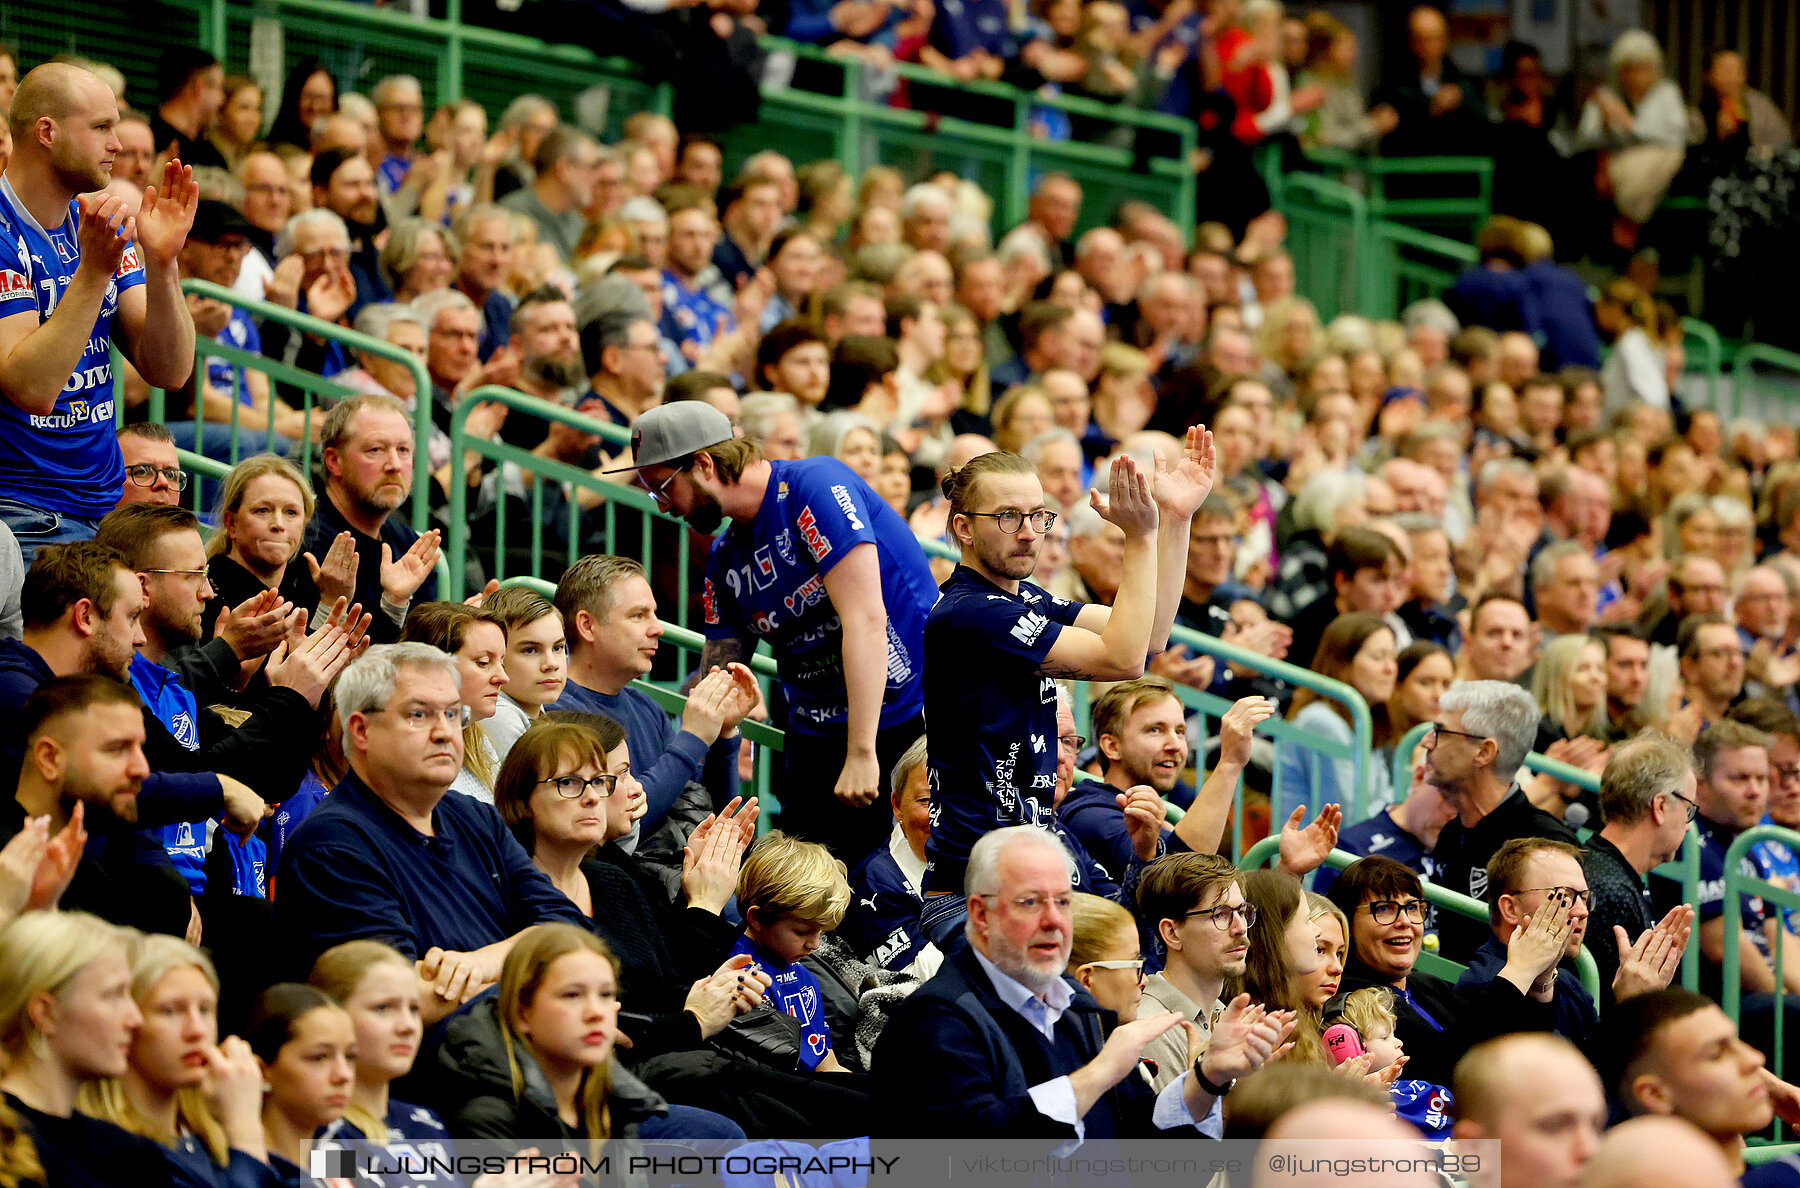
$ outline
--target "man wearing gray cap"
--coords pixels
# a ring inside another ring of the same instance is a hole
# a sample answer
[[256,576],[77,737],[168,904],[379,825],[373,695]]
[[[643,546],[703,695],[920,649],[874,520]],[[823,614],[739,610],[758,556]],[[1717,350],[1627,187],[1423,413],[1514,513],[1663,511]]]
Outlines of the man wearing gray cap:
[[778,787],[783,830],[825,844],[850,866],[885,841],[892,818],[885,801],[891,767],[922,730],[922,624],[937,595],[923,552],[905,522],[856,474],[834,457],[770,462],[755,441],[737,437],[724,414],[702,402],[677,402],[646,410],[634,424],[632,442],[638,481],[663,507],[701,532],[715,532],[726,517],[733,521],[711,553],[703,593],[705,646],[702,669],[748,658],[758,639],[767,640],[778,663],[788,705],[784,774]]

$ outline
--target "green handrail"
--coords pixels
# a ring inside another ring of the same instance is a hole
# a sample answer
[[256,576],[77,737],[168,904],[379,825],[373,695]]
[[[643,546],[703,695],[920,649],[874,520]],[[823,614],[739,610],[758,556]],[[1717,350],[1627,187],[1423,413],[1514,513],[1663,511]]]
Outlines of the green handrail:
[[1704,358],[1700,370],[1705,377],[1708,405],[1722,413],[1719,388],[1724,366],[1724,352],[1722,340],[1716,330],[1707,323],[1693,318],[1683,318],[1681,323],[1689,371],[1695,371],[1696,355]]
[[[1436,884],[1421,876],[1420,882],[1424,898],[1435,906],[1484,923],[1489,921],[1488,904]],[[1600,999],[1600,987],[1597,964],[1584,944],[1575,958],[1576,973],[1598,1012]],[[1421,952],[1416,966],[1424,971],[1454,981],[1467,967],[1433,953]],[[1271,837],[1256,844],[1237,864],[1242,869],[1256,869],[1265,865],[1278,854],[1279,838]],[[1340,849],[1333,849],[1326,859],[1326,865],[1341,870],[1363,857]],[[1453,972],[1446,974],[1444,968]]]
[[[1192,121],[1132,107],[1027,90],[996,82],[960,83],[915,64],[894,64],[893,77],[997,100],[1012,107],[1011,127],[1003,128],[892,107],[871,98],[863,63],[830,56],[824,49],[776,37],[762,37],[764,51],[839,70],[844,81],[837,95],[774,85],[763,87],[762,128],[793,132],[810,115],[828,118],[816,131],[835,145],[837,158],[854,173],[892,155],[869,153],[864,132],[908,133],[906,142],[950,150],[973,147],[988,150],[982,160],[1003,170],[1002,183],[988,187],[997,198],[995,218],[1009,224],[1021,220],[1034,173],[1044,169],[1069,168],[1133,196],[1151,198],[1185,230],[1192,227],[1196,181],[1190,162],[1197,135]],[[436,58],[436,69],[418,69],[427,91],[440,103],[478,91],[498,71],[575,94],[601,79],[614,84],[616,107],[619,88],[643,87],[645,97],[629,106],[668,112],[673,85],[649,82],[636,63],[577,47],[460,22],[461,0],[451,0],[443,20],[336,0],[169,0],[194,15],[201,40],[214,42],[223,59],[231,33],[273,12],[291,35],[326,41],[360,35],[377,55],[402,61]],[[1130,137],[1131,146],[1042,140],[1029,131],[1030,111],[1048,106],[1085,120],[1102,121]],[[1151,158],[1144,168],[1134,151],[1146,132],[1162,137],[1176,155]],[[1108,212],[1093,210],[1087,220],[1095,223]],[[741,136],[726,133],[727,148]]]
[[[459,597],[468,553],[469,485],[467,479],[467,455],[472,453],[490,463],[511,463],[533,476],[531,496],[537,513],[530,517],[532,576],[542,576],[544,512],[543,483],[555,482],[593,493],[601,502],[610,540],[616,507],[620,503],[644,516],[646,525],[656,519],[680,528],[677,620],[686,614],[689,555],[687,531],[684,522],[665,515],[646,492],[602,479],[581,468],[538,456],[508,443],[468,434],[465,421],[478,405],[496,403],[507,406],[509,416],[526,415],[574,427],[621,447],[629,447],[629,431],[566,407],[496,385],[485,385],[469,393],[453,411],[450,429],[450,474],[445,552],[452,574],[452,587],[446,597]],[[495,576],[506,577],[506,484],[496,483],[498,504],[495,517]],[[568,564],[579,555],[583,511],[575,501],[569,502]],[[649,531],[644,532],[642,561],[649,567]]]
[[1405,790],[1410,787],[1412,776],[1411,757],[1424,737],[1432,728],[1433,722],[1423,722],[1408,730],[1395,745],[1391,765],[1390,778],[1396,804],[1405,798]]
[[[1734,415],[1740,414],[1744,408],[1746,386],[1760,396],[1771,397],[1788,405],[1790,412],[1800,407],[1800,353],[1752,342],[1739,350],[1732,365]],[[1791,382],[1772,381],[1759,374],[1758,367],[1790,373]]]
[[[423,362],[408,350],[364,334],[266,301],[249,298],[224,287],[194,278],[181,281],[182,292],[215,300],[241,310],[263,322],[279,324],[384,359],[401,363],[412,373],[417,394],[413,409],[415,440],[411,519],[414,530],[423,531],[428,527],[430,504],[428,452],[425,447],[431,433],[431,380]],[[207,337],[196,339],[196,382],[204,382],[204,359],[219,357],[236,366],[266,373],[270,378],[302,388],[305,406],[302,410],[310,433],[300,443],[302,469],[309,469],[312,449],[310,434],[313,395],[320,392],[339,399],[351,390],[316,375]],[[166,419],[163,392],[153,388],[150,394],[150,419],[161,422]],[[241,405],[234,401],[231,419],[234,461]],[[202,402],[196,397],[194,410],[196,426],[204,421]],[[273,432],[273,402],[276,398],[272,391],[269,427]]]
[[[1349,804],[1342,806],[1348,820],[1364,820],[1372,791],[1372,718],[1366,701],[1354,687],[1282,660],[1276,660],[1204,633],[1178,626],[1171,630],[1169,643],[1185,645],[1192,652],[1213,656],[1218,662],[1238,664],[1298,688],[1311,689],[1316,695],[1344,706],[1349,713],[1353,738],[1346,755],[1341,744],[1297,730],[1285,722],[1266,721],[1264,733],[1277,734],[1283,726],[1293,733],[1289,741],[1305,740],[1305,744],[1330,756],[1350,760],[1354,768],[1353,796]],[[1184,700],[1201,694],[1223,708],[1209,711],[1218,717],[1232,702],[1182,686],[1176,688]],[[1278,772],[1272,788],[1272,802],[1278,800],[1280,791]],[[1320,806],[1315,796],[1310,810],[1316,814]]]
[[[1775,884],[1746,871],[1748,849],[1760,841],[1773,841],[1800,854],[1800,832],[1777,825],[1761,824],[1743,831],[1731,843],[1724,858],[1724,927],[1721,1005],[1735,1026],[1739,1025],[1742,997],[1740,951],[1743,929],[1743,896],[1748,894],[1757,896],[1781,909],[1800,909],[1800,893]],[[1772,1044],[1775,1076],[1783,1076],[1784,1059],[1784,999],[1787,994],[1781,972],[1786,926],[1777,927],[1773,958],[1775,981]]]

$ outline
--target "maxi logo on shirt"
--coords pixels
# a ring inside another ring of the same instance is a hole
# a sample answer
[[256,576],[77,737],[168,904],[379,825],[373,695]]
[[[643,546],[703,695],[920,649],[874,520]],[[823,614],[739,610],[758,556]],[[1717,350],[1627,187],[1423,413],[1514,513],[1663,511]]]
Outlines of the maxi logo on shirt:
[[[821,561],[832,552],[832,545],[820,532],[812,508],[804,506],[796,519],[796,524],[806,545],[815,562]],[[858,521],[854,526],[859,529],[863,526]]]

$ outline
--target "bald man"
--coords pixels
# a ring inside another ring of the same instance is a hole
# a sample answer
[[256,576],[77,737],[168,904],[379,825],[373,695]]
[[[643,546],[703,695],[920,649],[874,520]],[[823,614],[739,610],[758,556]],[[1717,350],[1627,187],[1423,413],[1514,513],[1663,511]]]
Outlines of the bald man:
[[1641,1117],[1627,1120],[1605,1134],[1588,1165],[1582,1188],[1642,1188],[1653,1183],[1658,1188],[1735,1188],[1738,1181],[1718,1147],[1693,1125],[1675,1117]]
[[1494,1188],[1580,1188],[1583,1170],[1597,1146],[1607,1118],[1607,1103],[1599,1076],[1578,1049],[1564,1038],[1546,1033],[1515,1033],[1474,1046],[1456,1065],[1452,1087],[1455,1117],[1452,1139],[1499,1139],[1505,1153]]
[[[1331,1098],[1308,1102],[1285,1112],[1268,1130],[1257,1152],[1257,1163],[1252,1182],[1254,1188],[1429,1188],[1439,1182],[1429,1171],[1431,1155],[1416,1130],[1398,1121],[1390,1110],[1364,1101]],[[1347,1159],[1389,1162],[1384,1166],[1343,1174],[1337,1162]],[[1397,1171],[1395,1164],[1413,1163],[1413,1171]]]
[[114,505],[125,480],[116,431],[109,345],[115,338],[149,385],[174,390],[185,385],[194,364],[195,330],[179,285],[177,259],[194,219],[199,197],[191,170],[172,160],[132,213],[118,196],[95,194],[110,185],[113,159],[122,147],[116,130],[120,117],[113,91],[94,74],[70,64],[52,63],[34,68],[20,83],[8,117],[14,150],[0,187],[0,517],[20,540],[26,567],[44,544],[92,538],[99,521]]

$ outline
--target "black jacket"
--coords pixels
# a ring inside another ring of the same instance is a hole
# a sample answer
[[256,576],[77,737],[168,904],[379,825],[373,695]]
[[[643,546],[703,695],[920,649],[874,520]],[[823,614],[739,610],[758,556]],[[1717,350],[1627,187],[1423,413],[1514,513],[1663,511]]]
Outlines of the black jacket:
[[[937,974],[896,1009],[875,1048],[871,1120],[878,1133],[935,1138],[1073,1138],[1076,1130],[1041,1113],[1029,1095],[1029,1088],[1072,1072],[1095,1059],[1115,1018],[1077,985],[1071,1005],[1056,1024],[1054,1045],[1002,1001],[968,944],[957,945]],[[1160,1134],[1151,1119],[1155,1097],[1143,1079],[1132,1074],[1104,1094],[1083,1118],[1086,1140]],[[1192,1136],[1194,1131],[1169,1131],[1164,1137]]]
[[683,1008],[691,983],[711,975],[729,956],[739,929],[700,907],[676,908],[648,893],[628,869],[633,860],[611,843],[596,857],[582,863],[594,904],[593,930],[607,941],[619,962],[622,1015],[621,1029],[632,1037],[633,1047],[620,1055],[634,1065],[667,1052],[704,1046],[697,1019]]
[[[437,1057],[441,1091],[436,1104],[451,1133],[465,1139],[559,1139],[572,1146],[589,1138],[583,1129],[569,1127],[559,1115],[554,1096],[539,1065],[524,1046],[514,1048],[523,1078],[523,1089],[515,1095],[494,997],[481,999],[449,1021]],[[609,1071],[607,1099],[613,1138],[635,1138],[639,1122],[650,1116],[667,1114],[667,1101],[614,1061]]]
[[[1550,1005],[1535,1002],[1509,982],[1498,978],[1466,996],[1444,979],[1415,970],[1406,977],[1406,998],[1395,992],[1396,1032],[1408,1055],[1407,1078],[1449,1086],[1457,1062],[1472,1046],[1491,1038],[1517,1031],[1552,1031],[1554,1020]],[[1346,993],[1372,986],[1391,986],[1352,957],[1343,976],[1340,994],[1325,1006],[1328,1020]]]

